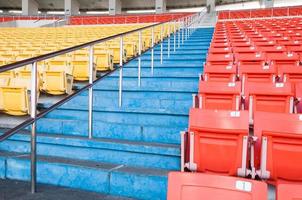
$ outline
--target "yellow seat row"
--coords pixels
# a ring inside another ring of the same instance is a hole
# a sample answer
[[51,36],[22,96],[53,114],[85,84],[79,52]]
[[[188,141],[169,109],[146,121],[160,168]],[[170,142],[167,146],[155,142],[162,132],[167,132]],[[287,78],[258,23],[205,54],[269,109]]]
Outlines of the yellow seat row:
[[[91,41],[140,28],[150,24],[142,24],[138,25],[107,26],[83,27],[40,28],[2,28],[0,34],[0,66],[18,61],[45,54]],[[53,95],[72,94],[73,81],[87,81],[89,78],[89,49],[86,48],[37,63],[38,67],[38,91]],[[0,73],[0,111],[12,115],[27,115],[30,111],[29,103],[31,86],[31,66],[26,66],[11,71]],[[120,60],[120,39],[118,38],[94,46],[93,51],[93,74],[95,79],[97,71],[102,71],[113,70],[115,64],[119,64]],[[139,51],[139,34],[137,32],[123,36],[123,55],[124,61],[138,55]],[[152,46],[152,34],[151,29],[142,31],[141,50],[143,51]],[[168,36],[169,32],[169,25],[154,28],[154,42],[157,43],[164,37]],[[174,29],[174,25],[170,23],[170,34]]]

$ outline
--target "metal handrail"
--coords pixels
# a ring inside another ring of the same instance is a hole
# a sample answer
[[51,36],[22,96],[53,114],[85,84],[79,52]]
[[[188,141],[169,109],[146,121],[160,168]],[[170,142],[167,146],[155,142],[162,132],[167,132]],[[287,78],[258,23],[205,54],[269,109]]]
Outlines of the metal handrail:
[[[5,140],[30,125],[31,125],[31,192],[35,194],[36,188],[36,121],[65,103],[87,89],[89,90],[88,116],[89,124],[89,138],[92,138],[92,133],[93,95],[93,91],[92,87],[98,82],[115,71],[119,69],[119,106],[122,106],[122,91],[123,65],[137,58],[139,59],[138,66],[138,84],[140,87],[140,82],[141,54],[143,53],[141,48],[142,42],[141,40],[142,36],[142,31],[148,29],[152,28],[152,44],[150,48],[145,51],[151,50],[151,70],[153,75],[154,55],[154,49],[155,45],[154,40],[154,27],[161,26],[160,33],[161,31],[161,46],[160,44],[161,52],[161,64],[163,59],[163,48],[162,41],[163,43],[162,25],[168,23],[174,22],[174,52],[176,49],[176,33],[178,33],[178,47],[181,39],[184,44],[184,37],[187,39],[190,34],[194,31],[193,28],[188,29],[193,23],[197,21],[200,16],[198,13],[190,16],[186,16],[180,19],[163,22],[151,25],[115,35],[99,39],[72,47],[60,50],[21,61],[5,65],[0,68],[0,73],[6,71],[16,69],[28,65],[32,65],[31,74],[31,97],[30,105],[31,109],[30,118],[26,120],[22,123],[0,135],[0,142]],[[37,113],[37,77],[38,76],[37,69],[37,62],[75,51],[89,46],[89,71],[89,83],[73,93],[39,113]],[[93,79],[93,46],[97,44],[111,40],[116,38],[120,38],[120,62],[118,67],[111,71],[94,80]],[[123,63],[123,37],[133,33],[139,32],[139,53],[131,59]],[[170,46],[171,26],[169,26],[168,55],[170,57]],[[177,31],[176,27],[177,21],[181,26]],[[182,34],[182,38],[180,38],[180,34]]]

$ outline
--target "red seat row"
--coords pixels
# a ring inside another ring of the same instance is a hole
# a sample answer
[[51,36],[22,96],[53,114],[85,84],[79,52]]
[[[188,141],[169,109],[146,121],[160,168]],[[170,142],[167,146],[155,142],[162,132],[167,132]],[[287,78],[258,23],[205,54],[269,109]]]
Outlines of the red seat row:
[[164,22],[179,19],[186,16],[193,14],[191,13],[167,13],[165,14],[149,14],[131,15],[127,15],[107,16],[74,16],[70,17],[69,22],[70,25],[81,25],[100,24],[117,24],[138,23],[145,23]]
[[[190,111],[188,131],[181,133],[181,171],[190,171],[196,173],[170,173],[169,180],[168,199],[256,199],[262,200],[267,199],[267,184],[273,184],[276,188],[276,196],[278,200],[302,199],[302,123],[302,107],[300,101],[302,97],[302,70],[301,57],[302,41],[292,42],[292,38],[283,38],[292,36],[301,29],[292,28],[291,24],[299,25],[302,20],[292,19],[279,21],[275,20],[264,22],[247,21],[243,22],[228,22],[218,23],[214,35],[206,62],[204,66],[204,73],[200,80],[198,95],[193,95],[193,107]],[[281,36],[269,37],[264,36],[270,30]],[[282,29],[287,26],[292,32]],[[263,27],[270,23],[267,27]]]
[[259,9],[245,10],[225,11],[220,11],[218,15],[218,19],[220,20],[231,19],[250,18],[272,17],[289,16],[293,16],[302,15],[302,7],[300,6],[292,6],[294,7],[289,7],[271,8]]

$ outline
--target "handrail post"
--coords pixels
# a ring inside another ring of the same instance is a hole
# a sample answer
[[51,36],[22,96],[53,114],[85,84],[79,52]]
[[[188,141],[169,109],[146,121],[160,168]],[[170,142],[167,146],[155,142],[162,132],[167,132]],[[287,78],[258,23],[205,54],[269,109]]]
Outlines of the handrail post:
[[88,133],[89,139],[92,139],[93,135],[93,89],[92,85],[94,80],[93,81],[94,73],[94,51],[93,46],[92,44],[89,48],[89,84],[91,87],[89,88],[88,101],[88,108],[89,112],[88,120],[89,118],[88,127]]
[[120,61],[119,66],[120,64],[119,75],[119,107],[123,106],[122,105],[122,87],[123,71],[123,36],[121,36],[120,39]]
[[168,59],[170,56],[170,38],[171,40],[170,34],[171,30],[170,32],[170,23],[168,23],[168,38],[169,36],[168,41]]
[[174,53],[176,50],[176,33],[177,35],[176,28],[176,19],[174,22]]
[[[35,193],[36,191],[36,182],[37,178],[36,176],[37,170],[36,147],[36,121],[34,121],[31,126],[31,193]],[[37,104],[37,62],[33,62],[35,63],[32,63],[31,72],[31,108],[30,106],[31,111],[30,116],[31,114],[31,118],[35,119],[37,114],[36,106]]]
[[140,30],[138,35],[139,39],[139,45],[138,52],[139,50],[138,65],[138,85],[140,88],[141,84],[141,61],[142,45],[142,33]]
[[161,25],[160,32],[160,36],[161,38],[160,39],[161,43],[160,48],[161,46],[160,51],[160,64],[163,64],[163,25]]
[[151,41],[152,44],[151,45],[152,50],[151,48],[151,73],[153,76],[154,70],[154,27],[152,27],[151,33],[152,31],[151,36],[152,34],[151,38],[152,36]]
[[182,21],[182,44],[184,44],[184,18]]
[[178,35],[178,49],[180,46],[180,35],[181,29],[180,20],[177,22],[179,22]]

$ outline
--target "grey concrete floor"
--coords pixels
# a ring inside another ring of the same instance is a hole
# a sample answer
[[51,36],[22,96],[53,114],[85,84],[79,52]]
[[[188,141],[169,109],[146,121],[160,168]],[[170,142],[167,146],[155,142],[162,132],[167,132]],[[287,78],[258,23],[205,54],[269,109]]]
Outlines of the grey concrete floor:
[[48,185],[40,184],[37,185],[37,191],[35,194],[31,194],[30,189],[30,183],[26,182],[10,180],[6,180],[0,179],[0,200],[130,200],[129,198],[115,197],[97,193],[78,190],[68,188],[58,187]]

